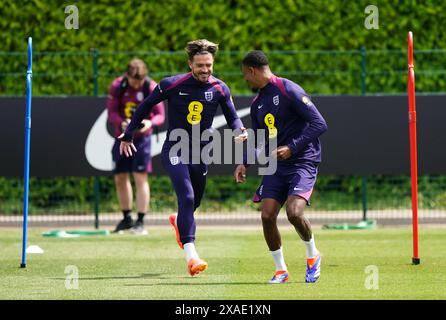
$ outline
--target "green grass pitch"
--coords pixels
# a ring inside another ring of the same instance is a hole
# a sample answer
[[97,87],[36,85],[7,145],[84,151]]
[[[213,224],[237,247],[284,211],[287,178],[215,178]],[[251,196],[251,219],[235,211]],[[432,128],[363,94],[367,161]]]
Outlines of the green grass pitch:
[[[321,277],[316,284],[304,284],[305,261],[303,245],[295,232],[290,227],[281,227],[283,247],[290,274],[289,282],[278,285],[267,284],[274,271],[273,261],[264,242],[261,229],[198,227],[196,244],[201,257],[209,262],[209,268],[205,273],[193,278],[188,275],[182,252],[177,245],[173,231],[166,227],[149,227],[149,236],[119,235],[73,238],[46,238],[41,236],[42,229],[29,229],[28,245],[38,245],[45,250],[45,254],[28,254],[27,269],[20,269],[21,229],[0,229],[0,299],[207,299],[263,299],[267,300],[312,299],[446,299],[446,233],[444,228],[420,227],[420,248],[421,264],[417,266],[411,265],[412,236],[410,227],[400,228],[380,228],[373,230],[340,231],[315,229],[315,239],[323,255]],[[79,272],[78,289],[66,289],[66,278],[72,273],[64,273],[69,265],[75,265]],[[376,266],[378,273],[366,273],[366,267]],[[367,289],[367,284],[376,284],[371,288]]]

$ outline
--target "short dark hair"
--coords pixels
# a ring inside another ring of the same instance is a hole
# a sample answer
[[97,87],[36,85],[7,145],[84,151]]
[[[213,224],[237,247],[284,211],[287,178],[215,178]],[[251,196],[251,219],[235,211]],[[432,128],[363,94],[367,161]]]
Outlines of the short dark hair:
[[246,55],[242,61],[242,64],[249,67],[259,68],[265,66],[269,65],[267,56],[261,51],[259,50],[255,50],[250,52]]
[[217,53],[218,49],[218,44],[209,41],[205,39],[199,39],[197,40],[191,41],[187,43],[187,45],[185,49],[188,55],[190,61],[191,60],[192,60],[195,55],[200,54],[205,54],[209,53],[213,56]]

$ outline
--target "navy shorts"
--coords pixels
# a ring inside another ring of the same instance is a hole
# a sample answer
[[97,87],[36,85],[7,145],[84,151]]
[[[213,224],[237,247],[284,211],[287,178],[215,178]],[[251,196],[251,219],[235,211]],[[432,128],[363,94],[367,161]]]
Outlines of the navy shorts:
[[265,198],[271,198],[277,200],[282,206],[290,195],[298,196],[306,200],[308,205],[310,205],[310,198],[316,181],[318,170],[318,166],[316,163],[308,162],[286,166],[278,166],[275,174],[271,175],[265,175],[262,180],[261,184],[254,195],[253,200],[255,202],[259,202]]
[[130,157],[126,157],[124,154],[120,156],[119,152],[120,140],[116,139],[114,145],[112,149],[112,155],[114,167],[113,172],[115,174],[119,173],[142,172],[152,172],[151,151],[151,135],[147,135],[140,138],[135,139],[134,142],[137,152]]

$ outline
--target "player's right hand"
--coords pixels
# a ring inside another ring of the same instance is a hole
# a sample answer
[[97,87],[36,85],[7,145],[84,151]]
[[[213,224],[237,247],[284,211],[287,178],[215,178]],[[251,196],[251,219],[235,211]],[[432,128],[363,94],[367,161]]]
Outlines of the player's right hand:
[[241,134],[234,138],[235,142],[237,143],[241,143],[247,140],[248,138],[248,133],[246,129],[247,128],[241,127],[240,130],[241,130]]
[[[121,140],[120,146],[119,151],[120,149],[120,155],[124,154],[128,157],[132,156],[133,155],[132,150],[135,152],[137,152],[137,150],[133,142],[129,142],[123,141]],[[124,137],[124,133],[117,138],[120,139]]]
[[130,123],[131,120],[129,119],[124,119],[126,120],[122,121],[121,126],[122,131],[124,132]]
[[246,169],[245,165],[241,164],[237,166],[234,172],[234,176],[237,183],[242,183],[246,181]]

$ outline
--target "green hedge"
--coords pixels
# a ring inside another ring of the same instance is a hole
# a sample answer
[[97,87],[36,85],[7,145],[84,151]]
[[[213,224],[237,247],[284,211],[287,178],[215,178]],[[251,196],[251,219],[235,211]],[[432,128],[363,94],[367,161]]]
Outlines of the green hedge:
[[[279,74],[295,80],[311,93],[334,94],[361,93],[361,56],[357,50],[364,46],[369,50],[398,50],[392,53],[367,53],[367,92],[403,92],[406,88],[406,39],[408,29],[414,32],[416,49],[445,48],[446,36],[441,27],[446,25],[446,5],[444,1],[384,0],[372,2],[379,8],[379,30],[368,30],[363,26],[367,15],[364,11],[369,1],[322,0],[292,1],[251,0],[247,1],[221,0],[110,1],[81,1],[75,3],[79,10],[79,30],[65,30],[65,1],[34,1],[20,2],[0,1],[0,51],[24,53],[12,55],[0,55],[1,72],[0,81],[0,94],[23,95],[26,63],[26,38],[33,35],[35,52],[69,51],[69,55],[35,55],[34,60],[34,95],[89,95],[93,94],[92,48],[99,49],[99,94],[105,94],[112,78],[121,72],[129,59],[136,55],[146,60],[154,78],[159,81],[165,75],[187,71],[186,55],[182,51],[187,41],[199,38],[206,38],[219,43],[222,50],[215,67],[215,73],[228,83],[236,95],[249,93],[239,71],[239,64],[243,54],[252,49],[262,49],[270,54],[272,67]],[[446,83],[444,68],[445,52],[435,53],[417,53],[418,91],[433,92],[444,91]],[[109,55],[110,51],[143,51],[147,54],[129,54]],[[308,52],[304,50],[343,50],[343,53]],[[299,49],[299,54],[283,53]]]
[[[74,2],[33,0],[22,2],[4,1],[0,3],[2,39],[1,51],[21,51],[26,49],[26,37],[31,34],[35,40],[35,48],[39,51],[89,51],[93,46],[101,50],[132,51],[138,50],[157,51],[169,51],[182,50],[188,40],[202,37],[219,42],[223,50],[249,50],[253,48],[268,50],[291,50],[314,49],[326,50],[341,49],[357,49],[364,45],[371,49],[394,49],[405,48],[407,30],[415,31],[418,48],[444,47],[446,36],[441,28],[446,22],[446,4],[441,0],[422,1],[408,0],[386,0],[372,1],[379,8],[379,30],[367,30],[363,25],[367,15],[364,11],[371,1],[319,0],[296,1],[288,0],[279,1],[259,0],[215,0],[113,1],[78,1]],[[64,24],[65,18],[64,7],[75,3],[79,10],[79,30],[66,30]]]
[[[66,177],[68,178],[30,178],[30,214],[55,214],[90,213],[94,212],[94,178]],[[248,176],[247,183],[235,185],[232,176],[210,176],[208,179],[205,194],[200,211],[211,212],[258,210],[258,206],[251,201],[253,193],[260,184],[261,178],[257,176]],[[361,210],[362,194],[362,178],[355,176],[320,176],[318,180],[312,198],[312,210]],[[374,176],[368,178],[368,208],[372,210],[384,210],[411,209],[411,186],[409,177],[399,176],[394,177],[384,176]],[[446,205],[446,176],[422,176],[419,180],[419,197],[421,209],[444,209]],[[151,176],[149,180],[151,189],[151,212],[169,212],[177,208],[177,200],[168,176]],[[22,202],[23,190],[23,184],[21,179],[4,178],[0,177],[0,214],[20,214],[23,210]],[[112,177],[100,177],[100,212],[120,212]]]

